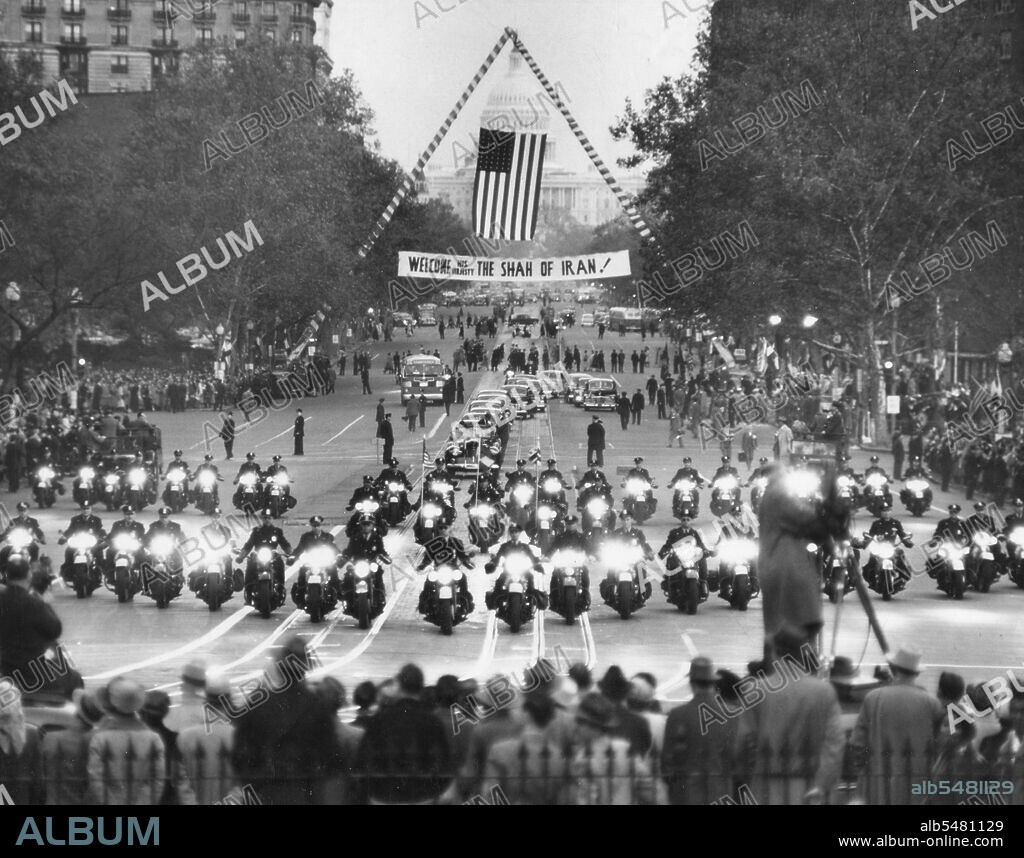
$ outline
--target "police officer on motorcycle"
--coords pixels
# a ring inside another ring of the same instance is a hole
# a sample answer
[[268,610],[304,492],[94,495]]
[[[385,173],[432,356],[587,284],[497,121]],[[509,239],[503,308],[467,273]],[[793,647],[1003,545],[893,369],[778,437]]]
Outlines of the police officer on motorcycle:
[[[106,536],[101,519],[91,512],[91,503],[87,500],[83,502],[82,510],[70,519],[69,525],[57,542],[61,545],[66,544],[69,537],[77,533],[87,532],[96,537],[97,543],[92,552],[98,565],[102,559],[102,544]],[[72,566],[73,556],[75,552],[73,548],[67,548],[65,552],[65,559],[62,569],[62,574]]]
[[[669,533],[664,544],[657,553],[658,557],[665,561],[665,568],[669,573],[680,568],[680,562],[673,549],[675,544],[686,539],[692,540],[706,555],[699,561],[698,570],[701,592],[705,597],[708,593],[706,556],[711,553],[705,544],[699,531],[692,527],[692,520],[688,517],[681,517],[679,525],[672,529]],[[664,592],[668,593],[670,583],[667,578],[662,580],[661,585]]]
[[387,467],[382,470],[376,481],[376,485],[384,492],[389,482],[398,482],[404,487],[405,491],[403,516],[415,510],[415,506],[410,503],[409,496],[413,489],[413,487],[406,474],[399,467],[399,460],[396,458],[392,458]]
[[865,470],[864,475],[865,479],[869,476],[876,473],[882,475],[887,482],[892,482],[887,472],[879,463],[879,457],[873,454],[870,458],[870,466]]
[[[913,546],[912,537],[906,533],[901,522],[893,516],[892,505],[888,503],[881,507],[879,518],[873,521],[868,533],[869,538],[892,542],[894,545],[899,543],[908,548]],[[901,579],[905,582],[910,581],[911,575],[901,551],[894,558],[894,567]],[[874,563],[869,563],[864,570],[864,578],[870,586],[875,587],[874,570]],[[867,544],[858,540],[853,540],[856,547],[863,548]]]
[[[587,540],[577,527],[579,521],[576,516],[568,516],[564,522],[565,527],[563,532],[554,537],[551,548],[551,555],[555,556],[559,551],[577,551],[584,555],[588,554]],[[590,584],[589,567],[583,566],[580,591],[583,595],[583,606],[589,608],[590,604],[590,594],[589,590]]]
[[[287,553],[291,553],[291,546],[280,528],[273,524],[273,518],[271,509],[263,509],[262,514],[262,523],[252,530],[246,542],[238,552],[236,559],[239,563],[248,557],[245,576],[245,602],[251,605],[253,590],[258,579],[256,560],[250,553],[257,547],[264,546],[272,549],[279,548]],[[283,595],[284,585],[284,560],[276,551],[273,561],[273,573],[276,587]]]
[[577,483],[576,488],[577,492],[583,490],[588,484],[601,486],[610,494],[611,490],[611,486],[603,472],[595,464],[590,466]]
[[[557,503],[564,508],[565,504],[565,492],[569,487],[560,471],[556,467],[556,459],[552,458],[547,460],[547,468],[539,474],[539,493],[541,497],[546,498]],[[545,490],[544,486],[549,479],[556,479],[562,488],[553,494]]]
[[[474,565],[462,541],[450,535],[448,524],[442,521],[438,525],[438,531],[435,537],[428,541],[424,547],[424,556],[416,571],[421,571],[431,564],[436,566],[449,565],[454,568],[460,565],[466,569],[473,569]],[[427,578],[424,582],[419,599],[418,612],[425,615],[430,611],[430,600],[436,585]],[[475,602],[468,588],[467,575],[461,575],[459,582],[459,600],[465,602],[467,615],[475,609]]]
[[[11,524],[0,534],[0,542],[4,541],[14,529],[21,528],[30,532],[36,541],[30,547],[30,559],[33,563],[39,559],[39,544],[46,544],[45,536],[36,519],[28,514],[29,504],[23,501],[17,504],[18,515],[11,520]],[[9,551],[10,546],[5,546],[3,558],[6,561],[6,555]]]
[[905,470],[903,475],[904,481],[915,478],[930,480],[928,473],[924,467],[919,456],[915,456],[911,459],[909,467]]
[[364,475],[362,485],[357,488],[345,509],[348,511],[354,510],[359,503],[369,500],[379,500],[380,493],[379,489],[375,486],[372,475]]
[[[158,511],[159,519],[151,524],[144,537],[144,544],[147,550],[151,547],[153,538],[159,534],[167,534],[173,539],[176,547],[181,545],[184,540],[184,535],[180,525],[171,519],[172,511],[169,507],[161,507]],[[167,563],[172,575],[181,575],[183,568],[183,561],[179,551],[174,550],[167,559]],[[148,593],[148,582],[144,582],[144,591]]]
[[747,487],[752,486],[759,478],[767,478],[771,476],[772,467],[767,457],[761,457],[756,468],[752,471],[745,485]]
[[[514,523],[509,523],[508,538],[494,555],[493,559],[485,564],[485,573],[489,575],[494,573],[506,558],[514,554],[528,558],[532,564],[533,568],[529,581],[529,592],[533,597],[539,609],[546,610],[547,598],[536,586],[536,576],[544,573],[540,560],[540,551],[533,543],[527,532]],[[507,574],[502,570],[492,591],[487,594],[487,603],[489,610],[501,600],[497,597],[504,591],[507,584]]]
[[721,464],[713,475],[711,482],[713,483],[721,477],[729,475],[736,477],[739,481],[739,474],[736,468],[731,465],[731,460],[729,456],[721,456]]
[[454,521],[456,514],[454,506],[454,493],[458,488],[458,481],[451,475],[450,471],[443,458],[439,457],[435,459],[435,466],[433,470],[424,475],[424,499],[429,499],[441,505],[444,511],[444,519],[449,525]]
[[[215,552],[231,545],[233,537],[231,529],[221,521],[222,510],[218,507],[214,507],[209,514],[209,519],[200,530],[204,542],[203,551]],[[199,567],[188,574],[188,587],[194,592],[198,592],[200,577],[206,573]],[[232,574],[232,585],[234,590],[240,590],[243,586],[242,572],[233,569]]]
[[111,526],[108,536],[109,547],[106,552],[106,559],[105,570],[108,580],[112,580],[113,572],[113,562],[116,551],[112,544],[118,534],[128,534],[134,537],[139,543],[139,548],[135,553],[134,562],[140,566],[144,558],[143,547],[146,536],[146,527],[134,518],[134,508],[130,505],[126,504],[121,507],[123,516]]
[[[347,546],[341,555],[338,565],[342,567],[351,560],[359,558],[373,560],[378,558],[385,564],[390,564],[392,559],[385,549],[380,532],[372,516],[363,516],[359,522],[357,532],[350,538]],[[383,571],[379,565],[373,576],[374,594],[374,601],[384,604],[386,593],[383,577]],[[351,594],[344,594],[339,585],[339,593],[344,598]]]
[[703,487],[707,479],[693,466],[691,457],[684,457],[682,465],[673,477],[670,484],[674,487],[680,480],[688,480],[694,483],[698,487]]
[[[986,505],[982,502],[976,502],[973,506],[974,512],[966,521],[965,526],[972,539],[978,532],[982,532],[997,538],[1000,534],[1000,530],[996,523],[994,515],[990,512],[986,512]],[[1005,569],[1006,555],[1002,541],[997,541],[990,546],[995,561],[1001,569]]]
[[507,480],[504,490],[507,494],[516,486],[522,483],[526,483],[536,488],[536,481],[533,475],[526,470],[526,461],[523,459],[518,459],[516,463],[516,470],[507,474]]
[[501,466],[495,464],[490,466],[487,473],[479,481],[479,489],[476,481],[469,484],[468,491],[469,499],[463,507],[468,508],[478,503],[501,504],[504,497],[499,483]]
[[195,472],[192,476],[194,483],[194,487],[190,497],[194,503],[199,493],[199,479],[200,475],[206,472],[212,473],[216,483],[224,480],[220,475],[217,466],[213,464],[213,456],[210,454],[205,454],[203,463],[198,466]]
[[236,490],[233,497],[233,502],[236,507],[240,506],[242,490],[239,482],[244,474],[254,474],[256,479],[256,485],[257,503],[260,490],[260,484],[262,477],[262,469],[256,461],[255,453],[251,452],[246,454],[246,461],[241,464],[232,485],[239,486]]
[[[330,532],[323,529],[324,520],[320,515],[315,515],[309,519],[310,530],[303,534],[294,550],[289,558],[289,563],[294,562],[306,552],[320,545],[327,545],[337,550],[334,537]],[[298,608],[305,608],[306,567],[302,567],[291,592],[293,601]],[[336,563],[331,569],[329,575],[329,587],[333,588],[336,594],[340,595],[341,584]]]
[[[970,535],[967,529],[965,521],[960,517],[961,507],[957,504],[949,504],[948,508],[949,516],[939,521],[932,538],[932,542],[951,542],[960,547],[964,547],[970,543]],[[939,589],[945,590],[948,585],[946,578],[946,565],[942,557],[931,556],[928,562],[928,575],[937,581]]]

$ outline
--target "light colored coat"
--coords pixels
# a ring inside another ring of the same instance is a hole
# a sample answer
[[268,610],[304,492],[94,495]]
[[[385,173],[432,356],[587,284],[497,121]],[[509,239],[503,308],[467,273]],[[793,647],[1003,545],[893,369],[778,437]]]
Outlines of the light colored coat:
[[89,799],[93,804],[138,806],[158,804],[162,796],[165,780],[165,750],[161,737],[134,716],[110,715],[96,727],[89,744],[88,776],[89,780]]

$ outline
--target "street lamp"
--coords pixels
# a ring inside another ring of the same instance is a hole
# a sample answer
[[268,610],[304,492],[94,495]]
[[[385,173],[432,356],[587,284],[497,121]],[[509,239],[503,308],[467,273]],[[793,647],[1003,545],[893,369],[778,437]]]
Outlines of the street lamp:
[[251,319],[246,322],[246,348],[245,367],[246,371],[252,371],[253,365],[250,338],[255,325]]
[[781,324],[782,320],[781,316],[777,314],[772,314],[768,319],[769,324],[775,327]]
[[806,314],[803,319],[802,324],[805,329],[809,329],[814,327],[818,323],[818,318],[810,314]]

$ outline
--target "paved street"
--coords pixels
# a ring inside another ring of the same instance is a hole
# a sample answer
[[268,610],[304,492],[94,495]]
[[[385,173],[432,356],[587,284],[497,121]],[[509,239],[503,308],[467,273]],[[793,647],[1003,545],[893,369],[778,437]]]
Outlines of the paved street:
[[[669,605],[656,583],[653,599],[627,622],[599,601],[595,571],[591,615],[570,628],[557,615],[543,616],[515,635],[485,610],[484,595],[491,585],[479,556],[469,579],[478,610],[447,639],[416,613],[421,578],[413,571],[421,553],[405,526],[389,533],[385,545],[397,562],[388,577],[388,606],[367,633],[338,610],[317,626],[288,603],[266,621],[243,604],[239,594],[214,614],[187,589],[165,612],[144,596],[122,606],[106,588],[81,601],[69,590],[56,590],[55,605],[64,623],[64,641],[85,678],[97,680],[128,671],[149,686],[173,687],[182,664],[197,656],[222,667],[237,680],[260,673],[285,633],[296,632],[310,640],[324,669],[351,686],[363,679],[387,677],[405,660],[421,663],[430,681],[447,672],[484,679],[497,672],[517,671],[541,653],[560,662],[581,660],[601,670],[616,662],[627,672],[647,669],[660,680],[659,692],[669,700],[687,696],[686,672],[690,658],[700,652],[738,671],[759,654],[763,628],[759,599],[742,614],[714,595],[691,617]],[[220,439],[212,439],[212,451],[225,479],[220,495],[225,513],[230,510],[230,482],[248,450],[265,466],[278,453],[289,468],[298,505],[281,523],[293,545],[307,528],[308,517],[319,513],[336,534],[348,518],[344,508],[363,475],[380,471],[373,413],[380,395],[394,414],[397,457],[414,483],[419,478],[423,434],[432,455],[442,446],[458,408],[447,419],[441,406],[429,408],[424,430],[406,431],[395,381],[381,372],[387,350],[435,348],[449,361],[453,340],[439,341],[436,329],[420,328],[414,338],[371,344],[373,395],[361,395],[357,376],[339,378],[336,394],[289,403],[243,430],[240,419],[234,462],[225,462]],[[922,574],[888,604],[871,594],[890,645],[913,644],[925,653],[924,682],[933,684],[940,670],[951,667],[971,679],[985,679],[1021,664],[1024,630],[1016,619],[1024,604],[1024,593],[1004,578],[987,595],[970,591],[962,603],[953,604]],[[673,524],[669,479],[687,454],[703,474],[712,474],[721,456],[716,444],[705,452],[689,433],[684,450],[667,448],[668,421],[655,419],[654,407],[645,409],[643,423],[623,431],[615,414],[605,416],[608,443],[604,471],[617,488],[616,469],[642,454],[658,485],[659,511],[643,528],[656,550]],[[553,455],[564,473],[586,467],[585,430],[590,414],[555,400],[545,416],[514,425],[505,466],[537,446],[545,459]],[[855,594],[848,595],[839,616],[833,606],[826,606],[825,645],[831,651],[833,630],[839,622],[837,652],[863,662],[867,673],[882,655]],[[220,422],[215,412],[155,413],[163,432],[165,459],[179,446],[193,468],[206,452],[203,438],[213,436]],[[75,511],[68,492],[53,509],[35,512],[47,536],[47,550],[57,566],[63,556],[55,538]],[[965,499],[936,490],[933,511],[915,521],[897,504],[896,512],[919,545],[928,540],[947,503]],[[595,328],[567,330],[565,341],[582,349],[662,345],[662,341],[609,335],[600,343]],[[291,457],[294,407],[303,407],[306,419],[305,457]],[[498,373],[466,373],[467,390],[496,386]],[[204,519],[192,508],[176,517],[188,534],[196,534]],[[715,536],[703,491],[699,524],[710,543]],[[770,455],[773,427],[758,425],[759,454]],[[618,378],[630,392],[642,382],[628,370]],[[868,463],[868,452],[854,451],[854,466],[861,472]],[[463,492],[454,533],[464,538]],[[852,532],[866,531],[871,521],[861,513]],[[155,517],[151,507],[138,517],[147,526]],[[3,499],[9,510],[28,492]],[[108,527],[120,514],[100,512]],[[508,331],[500,331],[498,341],[511,340]]]

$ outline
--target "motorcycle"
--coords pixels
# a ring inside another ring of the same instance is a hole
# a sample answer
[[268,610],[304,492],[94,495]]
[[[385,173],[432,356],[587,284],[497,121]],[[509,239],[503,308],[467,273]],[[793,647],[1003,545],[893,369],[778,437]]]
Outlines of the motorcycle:
[[562,506],[566,503],[565,489],[561,481],[555,476],[546,477],[540,487],[539,496],[539,502],[548,501],[555,505]]
[[93,467],[87,465],[81,467],[73,483],[73,499],[80,508],[85,508],[86,501],[90,504],[94,504],[97,499],[97,494],[95,486],[96,472]]
[[530,622],[534,617],[537,606],[533,591],[533,562],[526,553],[513,553],[503,559],[499,573],[499,581],[503,573],[506,579],[505,586],[495,601],[493,590],[488,607],[496,610],[498,618],[507,623],[512,633],[518,633],[523,624]]
[[459,597],[460,584],[465,577],[465,571],[448,564],[433,567],[427,576],[427,580],[433,587],[429,605],[429,610],[424,619],[438,626],[442,634],[451,635],[454,627],[467,617],[465,600]]
[[907,581],[897,572],[896,561],[901,552],[894,541],[869,537],[866,533],[863,538],[870,540],[866,547],[871,557],[865,568],[865,576],[870,588],[882,596],[883,601],[889,601],[894,594],[904,589]]
[[384,516],[389,526],[397,526],[404,518],[408,503],[407,496],[407,491],[404,485],[396,480],[392,480],[387,483],[385,495],[386,500]]
[[71,534],[67,539],[67,543],[73,552],[71,569],[61,573],[65,580],[75,591],[78,599],[89,597],[95,589],[100,586],[100,574],[93,551],[98,543],[98,539],[93,533],[86,531]]
[[112,511],[116,509],[121,503],[122,489],[122,479],[120,474],[115,471],[102,474],[102,498],[107,510]]
[[753,514],[757,515],[759,511],[761,499],[768,485],[768,477],[760,476],[753,481],[750,494],[750,504]]
[[303,608],[310,617],[311,622],[316,623],[323,621],[324,617],[337,607],[338,595],[335,585],[339,551],[331,545],[318,545],[301,555],[300,562],[305,572],[305,596]]
[[687,479],[681,479],[674,484],[673,509],[673,515],[677,518],[685,517],[692,519],[697,517],[699,508],[699,495],[697,485],[694,481]]
[[978,592],[987,593],[990,589],[991,585],[997,581],[1002,573],[999,563],[996,559],[993,549],[999,542],[998,537],[984,530],[973,533],[972,544],[965,564],[968,575],[968,586],[973,586]]
[[678,562],[677,571],[663,582],[668,603],[676,605],[677,609],[692,615],[697,613],[698,605],[709,597],[700,586],[700,564],[707,554],[692,538],[684,539],[679,543],[672,546],[672,551]]
[[726,514],[738,514],[741,508],[741,497],[739,481],[733,474],[726,474],[715,480],[712,485],[711,502],[710,507],[712,515],[720,517]]
[[445,510],[439,503],[426,499],[420,508],[414,531],[416,542],[420,544],[425,544],[436,534],[438,523],[444,520]]
[[607,604],[617,611],[623,620],[629,619],[632,613],[643,607],[647,598],[641,583],[641,569],[644,559],[643,549],[640,545],[619,540],[608,540],[602,547],[601,559],[608,569],[608,577],[603,583],[603,597]]
[[195,582],[194,588],[198,598],[206,603],[211,612],[219,610],[224,603],[232,598],[235,588],[235,576],[233,566],[233,546],[229,543],[215,549],[208,549],[197,569],[190,573],[190,577],[194,576]]
[[601,495],[590,498],[582,508],[582,531],[588,540],[588,549],[592,554],[596,554],[598,548],[614,526],[615,514],[606,496]]
[[871,473],[865,479],[865,485],[862,495],[864,505],[873,516],[880,517],[882,506],[891,506],[892,500],[888,479],[883,474],[877,473]]
[[933,494],[928,481],[920,477],[914,477],[907,480],[904,488],[901,492],[901,500],[909,512],[916,517],[920,517],[930,509],[933,498]]
[[149,584],[147,595],[155,601],[158,609],[166,609],[174,598],[180,595],[183,584],[183,576],[172,559],[179,550],[174,538],[166,533],[157,533],[153,537],[147,550],[149,561],[144,573],[151,577]]
[[263,619],[268,619],[274,610],[285,603],[283,588],[277,587],[274,577],[274,570],[275,550],[266,545],[255,546],[249,558],[255,562],[257,578],[253,591],[252,603]]
[[237,499],[235,505],[238,510],[254,515],[260,504],[259,476],[251,471],[242,474],[238,480],[239,487]]
[[541,551],[543,556],[547,556],[550,551],[554,537],[564,530],[562,512],[553,502],[541,500],[536,511],[537,525],[537,544]]
[[851,542],[847,540],[842,540],[835,543],[831,550],[823,549],[819,551],[822,574],[824,581],[824,591],[832,603],[837,603],[849,592],[854,588],[854,573],[850,570],[856,563]]
[[626,493],[623,503],[624,510],[632,515],[638,525],[642,524],[653,515],[656,509],[656,499],[652,497],[653,483],[641,477],[629,477],[624,484]]
[[[5,540],[6,544],[0,552],[0,583],[7,584],[7,569],[10,564],[19,564],[23,563],[30,568],[39,557],[39,550],[33,533],[25,527],[14,527],[7,535]],[[51,577],[50,572],[48,568],[42,571],[48,581]],[[43,559],[48,565],[48,559],[44,555]]]
[[184,510],[188,502],[187,473],[183,468],[174,468],[167,473],[167,483],[164,494],[164,499],[168,507],[176,514]]
[[582,591],[583,577],[587,570],[587,556],[581,551],[563,549],[555,552],[552,558],[552,571],[549,588],[550,608],[564,618],[567,625],[573,625],[577,617],[581,616],[589,607]]
[[505,528],[500,516],[500,510],[495,504],[482,502],[469,507],[469,532],[472,543],[482,550],[486,550],[498,542],[505,532]]
[[214,509],[219,506],[219,497],[216,474],[212,471],[202,469],[197,476],[195,494],[195,507],[206,515],[210,515]]
[[512,487],[509,508],[509,515],[511,522],[524,529],[529,529],[533,521],[534,508],[533,507],[534,487],[531,483],[521,482]]
[[859,506],[859,488],[856,480],[851,476],[847,474],[840,474],[836,480],[837,497],[849,510]]
[[1010,531],[1006,538],[1006,548],[1009,560],[1008,565],[1009,578],[1020,588],[1024,590],[1024,527],[1017,526]]
[[40,509],[52,507],[56,499],[56,472],[47,465],[42,465],[37,470],[35,476],[34,497]]
[[965,592],[967,579],[964,559],[970,550],[970,545],[963,545],[947,540],[939,550],[938,553],[945,575],[940,572],[933,574],[932,577],[944,578],[944,583],[940,583],[940,587],[951,599],[962,600]]
[[263,488],[263,506],[271,510],[272,517],[279,518],[292,507],[294,503],[288,490],[290,480],[287,474],[280,472],[265,478]]
[[139,540],[131,533],[117,533],[112,540],[112,569],[107,578],[112,580],[113,588],[119,603],[124,603],[128,601],[143,588],[137,560],[141,544]]
[[149,475],[143,467],[131,467],[126,475],[125,502],[133,507],[136,512],[140,511],[149,505],[149,498],[148,487]]
[[[759,591],[751,574],[757,562],[759,551],[758,541],[747,537],[725,539],[718,549],[719,565],[718,586],[719,594],[729,602],[731,607],[745,612],[751,598],[755,598]],[[708,583],[711,590],[716,589],[712,583]]]
[[344,613],[356,619],[360,629],[369,629],[371,621],[381,614],[385,606],[384,600],[379,597],[374,588],[374,579],[380,567],[378,560],[362,558],[347,563],[342,584],[342,592],[345,597]]

